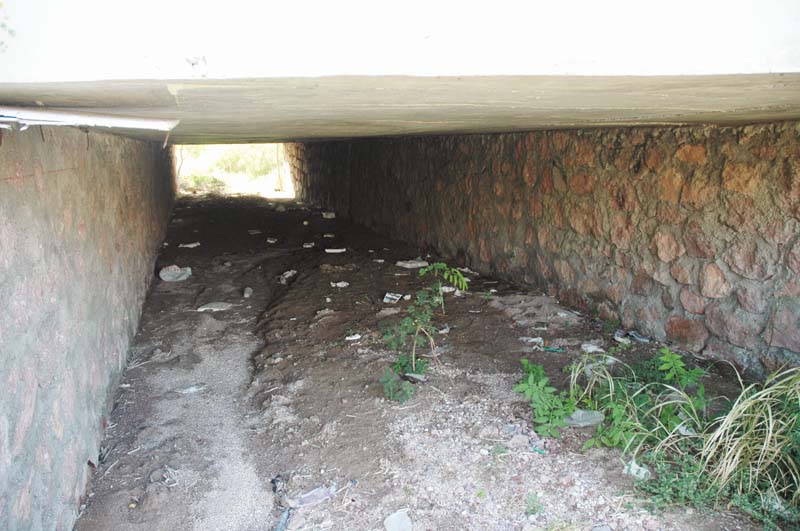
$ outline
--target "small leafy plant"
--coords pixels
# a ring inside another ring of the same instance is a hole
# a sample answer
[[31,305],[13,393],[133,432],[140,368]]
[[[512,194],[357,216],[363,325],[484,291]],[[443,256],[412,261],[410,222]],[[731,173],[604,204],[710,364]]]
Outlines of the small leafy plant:
[[533,411],[534,430],[540,435],[556,437],[560,434],[558,430],[566,425],[564,419],[575,411],[576,405],[574,398],[564,391],[559,393],[554,387],[548,385],[548,380],[541,365],[531,363],[526,359],[520,360],[526,375],[512,388],[516,392],[522,394],[529,403]]
[[384,393],[387,398],[403,403],[409,399],[413,394],[416,388],[409,382],[401,379],[399,375],[391,368],[387,368],[384,374],[380,379],[380,382],[383,386]]
[[529,493],[526,498],[526,506],[525,513],[527,516],[531,516],[539,514],[543,511],[544,508],[538,497],[536,493]]

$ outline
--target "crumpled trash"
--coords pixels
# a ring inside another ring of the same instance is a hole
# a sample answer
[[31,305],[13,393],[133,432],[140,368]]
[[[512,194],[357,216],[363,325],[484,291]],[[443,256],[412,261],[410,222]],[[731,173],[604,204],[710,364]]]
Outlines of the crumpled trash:
[[340,288],[345,288],[349,286],[349,282],[343,281],[339,281],[337,282],[332,282],[330,283],[331,287]]
[[458,268],[458,270],[465,274],[478,275],[479,275],[479,273],[468,268],[469,267],[464,267],[462,268]]
[[443,293],[452,293],[457,291],[458,290],[454,287],[450,286],[441,286],[440,290],[442,294]]
[[269,244],[274,244],[278,242],[278,239],[273,237],[270,237],[266,239],[266,242]]
[[383,259],[373,259],[372,261],[376,263],[381,264],[385,262],[385,260]]
[[403,300],[408,301],[412,298],[410,294],[407,294],[403,296]]
[[192,275],[192,271],[191,267],[182,267],[172,264],[174,265],[166,266],[159,271],[159,276],[163,281],[170,282],[175,282],[187,280]]
[[362,336],[361,335],[356,333],[345,337],[345,340],[348,341],[356,341],[360,339],[361,339]]
[[630,338],[625,337],[627,333],[623,330],[620,329],[615,331],[614,336],[614,340],[624,345],[629,345],[632,343]]
[[426,261],[422,260],[409,260],[405,261],[400,261],[396,262],[396,266],[408,269],[417,269],[426,267],[430,264]]
[[279,282],[283,285],[287,285],[290,279],[291,279],[297,274],[297,270],[288,270],[280,275],[279,280]]
[[305,220],[301,223],[305,226],[308,226],[309,225],[309,221],[307,220]]
[[651,474],[648,468],[640,465],[636,463],[635,459],[631,459],[625,466],[623,470],[623,474],[629,475],[640,481],[644,481],[650,479]]
[[213,312],[220,311],[225,311],[231,309],[234,305],[230,303],[226,302],[210,302],[199,307],[196,311],[200,312],[209,311]]
[[257,235],[262,233],[262,231],[257,229],[248,229],[248,231],[247,231],[249,235]]
[[531,345],[535,348],[540,349],[544,347],[544,339],[541,337],[530,337],[524,336],[517,338],[522,342]]
[[582,343],[581,348],[582,352],[589,354],[593,354],[597,353],[600,354],[605,353],[605,350],[597,345],[590,343]]
[[306,242],[308,243],[303,243],[302,246],[305,249],[313,248],[315,245],[315,243],[313,242]]
[[437,333],[440,334],[444,335],[449,334],[450,330],[450,328],[449,324],[445,324],[444,327],[441,328],[437,330]]
[[245,287],[243,291],[243,297],[245,298],[249,298],[251,297],[253,293],[253,289],[250,287]]
[[334,496],[337,491],[335,481],[331,486],[327,487],[320,486],[295,498],[287,499],[287,504],[294,509],[316,505]]
[[388,292],[385,295],[383,299],[383,303],[390,304],[395,304],[400,301],[403,297],[403,295],[398,293],[394,293]]
[[326,247],[325,252],[329,254],[338,254],[346,252],[346,248],[327,248]]
[[322,218],[325,219],[334,219],[337,217],[336,216],[335,212],[322,212]]
[[385,531],[413,531],[413,524],[408,514],[408,509],[401,509],[392,514],[385,519],[383,523]]
[[335,238],[335,234],[331,233],[325,233],[324,235],[323,233],[323,238]]
[[632,338],[638,342],[643,343],[650,343],[651,339],[647,337],[640,334],[634,330],[630,330],[632,331],[628,331],[627,335]]
[[195,248],[200,246],[202,244],[199,242],[191,242],[193,243],[179,244],[179,248]]
[[571,414],[563,419],[567,426],[578,427],[587,427],[599,425],[604,419],[604,413],[595,410],[577,409]]

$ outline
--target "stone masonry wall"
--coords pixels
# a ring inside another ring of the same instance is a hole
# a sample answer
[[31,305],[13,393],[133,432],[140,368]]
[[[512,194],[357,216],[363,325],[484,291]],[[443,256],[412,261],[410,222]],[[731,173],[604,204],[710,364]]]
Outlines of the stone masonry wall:
[[786,362],[800,364],[800,124],[776,123],[743,127],[623,128],[458,136],[414,137],[311,143],[289,149],[299,189],[310,202],[336,208],[343,216],[392,236],[440,251],[473,268],[544,288],[572,306],[598,315],[712,358],[729,360],[757,374]]
[[96,463],[110,397],[126,361],[128,344],[137,327],[141,306],[152,277],[157,248],[163,237],[174,194],[170,156],[157,145],[105,134],[88,134],[73,128],[31,128],[24,132],[3,132],[0,148],[0,529],[72,529],[89,474],[88,461]]

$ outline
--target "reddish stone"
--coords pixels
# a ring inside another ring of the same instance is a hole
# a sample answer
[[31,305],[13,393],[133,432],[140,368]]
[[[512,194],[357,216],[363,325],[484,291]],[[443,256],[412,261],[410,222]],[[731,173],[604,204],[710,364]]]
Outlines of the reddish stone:
[[610,237],[612,242],[618,247],[622,249],[629,249],[633,233],[633,226],[629,215],[621,212],[615,212],[611,217],[611,228]]
[[695,173],[693,177],[685,183],[680,201],[697,209],[702,209],[717,198],[718,191],[718,187],[703,176]]
[[722,219],[723,223],[737,231],[744,229],[751,229],[758,215],[754,200],[750,197],[745,196],[738,194],[731,194],[726,199],[726,207],[722,213]]
[[684,243],[687,249],[687,253],[691,256],[702,258],[715,258],[717,250],[714,241],[708,236],[700,225],[695,221],[687,223],[686,231],[684,235]]
[[668,340],[678,344],[687,349],[693,351],[699,351],[704,347],[709,336],[708,331],[701,321],[687,319],[677,316],[671,316],[667,321],[665,329],[666,335]]
[[683,307],[687,312],[698,315],[703,315],[707,303],[707,299],[690,291],[684,287],[680,293],[679,297]]
[[558,260],[554,261],[554,268],[559,278],[564,285],[568,286],[573,284],[575,280],[575,274],[573,268],[564,260]]
[[614,321],[619,320],[619,315],[614,309],[612,305],[606,302],[603,302],[598,305],[598,318],[608,321]]
[[671,168],[659,175],[659,197],[660,199],[669,203],[677,205],[679,202],[682,189],[684,184],[684,177],[675,170],[676,169]]
[[705,310],[706,324],[709,330],[719,337],[733,344],[746,349],[755,350],[759,347],[759,335],[763,327],[763,321],[761,317],[744,311],[729,303],[716,302],[707,306]]
[[569,177],[569,188],[579,195],[584,195],[590,193],[594,187],[595,179],[594,175],[582,174],[574,174]]
[[792,270],[795,274],[800,275],[800,239],[798,239],[793,245],[791,249],[787,252],[786,259],[787,266]]
[[651,294],[655,284],[648,273],[642,270],[640,271],[633,277],[630,288],[632,293],[639,295],[646,296]]
[[776,289],[774,296],[777,297],[785,297],[800,298],[800,279],[796,280],[792,279],[786,281]]
[[605,294],[607,298],[617,305],[621,304],[625,294],[624,286],[620,284],[614,284],[609,286],[605,290]]
[[725,254],[723,259],[735,273],[752,280],[763,280],[774,275],[776,263],[778,259],[777,249],[756,239],[742,237],[737,239],[731,247]]
[[532,158],[528,158],[525,163],[523,170],[523,176],[525,183],[529,186],[533,186],[536,181],[536,166],[535,162]]
[[584,202],[574,205],[571,211],[569,221],[570,225],[578,234],[587,235],[594,233],[597,229],[595,221],[593,208],[591,203]]
[[662,288],[661,299],[662,303],[664,307],[670,310],[674,308],[674,299],[669,289],[665,287],[666,288]]
[[663,160],[663,156],[659,149],[653,148],[649,148],[647,152],[645,163],[649,169],[654,171],[658,169],[661,165]]
[[701,292],[705,297],[714,298],[722,298],[728,296],[731,292],[731,287],[725,276],[724,272],[715,263],[708,263],[703,269],[701,280]]
[[706,148],[702,145],[683,144],[675,153],[676,158],[684,162],[694,165],[701,165],[707,163]]
[[760,176],[756,169],[749,165],[743,164],[728,163],[723,170],[722,176],[723,180],[723,188],[729,190],[747,195],[755,195],[761,183]]
[[586,140],[581,140],[576,143],[576,160],[578,164],[590,167],[595,167],[595,144]]
[[675,280],[680,284],[689,285],[693,284],[691,272],[688,267],[684,266],[679,262],[675,262],[670,268],[670,273]]
[[737,285],[736,294],[737,301],[743,309],[751,313],[760,314],[766,311],[768,303],[768,299],[764,292],[762,284],[751,284],[744,281]]
[[685,253],[685,248],[677,242],[675,238],[671,233],[659,230],[654,237],[653,242],[656,247],[658,257],[662,262],[669,263]]
[[776,309],[766,329],[764,338],[770,346],[787,349],[800,354],[800,301],[796,299],[779,299],[776,305]]
[[549,165],[545,164],[541,171],[539,182],[539,191],[543,194],[548,194],[552,193],[554,187],[552,177],[552,171]]

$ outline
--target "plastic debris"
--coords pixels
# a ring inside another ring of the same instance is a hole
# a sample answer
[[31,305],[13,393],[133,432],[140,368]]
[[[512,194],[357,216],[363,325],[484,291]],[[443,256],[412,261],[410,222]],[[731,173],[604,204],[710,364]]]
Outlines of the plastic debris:
[[193,243],[179,244],[179,248],[195,248],[200,246],[202,244],[199,242],[191,242]]
[[335,212],[322,212],[322,218],[325,219],[334,219],[337,217],[336,216]]
[[251,297],[253,293],[253,289],[250,287],[245,287],[243,291],[243,297],[245,298],[249,298]]
[[337,282],[332,282],[330,283],[331,287],[340,288],[345,288],[349,286],[349,282],[343,281],[339,281]]
[[544,339],[541,337],[530,337],[524,336],[517,338],[522,342],[531,345],[535,347],[544,348]]
[[338,254],[346,252],[346,248],[327,248],[326,247],[325,252],[329,254]]
[[325,233],[324,235],[323,233],[323,238],[335,238],[335,234],[331,233]]
[[309,507],[310,506],[316,505],[336,495],[336,483],[334,483],[329,487],[320,486],[293,499],[287,500],[290,507],[295,508]]
[[450,330],[451,330],[449,324],[445,324],[445,326],[440,329],[437,330],[437,333],[440,334],[444,335],[449,334]]
[[416,373],[405,373],[400,376],[404,379],[413,383],[423,383],[427,381],[427,379],[424,375]]
[[626,337],[626,333],[625,331],[620,329],[616,331],[613,338],[617,342],[625,345],[629,345],[631,344],[631,340]]
[[355,341],[360,340],[362,336],[359,334],[353,334],[345,337],[345,340],[348,341]]
[[386,261],[383,259],[373,259],[373,262],[380,264],[384,263]]
[[426,261],[422,260],[409,260],[405,261],[400,261],[396,262],[396,266],[408,269],[417,269],[426,267],[430,264]]
[[159,271],[159,276],[163,281],[170,282],[175,282],[187,280],[192,275],[192,271],[191,267],[180,267],[177,265],[171,265],[163,268]]
[[377,312],[376,316],[379,318],[386,317],[400,313],[401,310],[398,308],[384,308]]
[[262,233],[262,231],[258,229],[248,229],[248,231],[247,231],[249,235],[258,235]]
[[383,523],[385,531],[413,531],[413,524],[408,514],[408,509],[401,509],[392,514],[385,519]]
[[383,302],[389,304],[395,304],[400,301],[403,297],[403,295],[402,294],[394,293],[387,292],[383,298]]
[[280,275],[279,280],[280,284],[287,285],[290,279],[291,279],[297,274],[297,270],[288,270]]
[[331,315],[335,313],[335,311],[329,308],[323,308],[325,309],[318,310],[315,314],[315,318],[319,318],[324,316]]
[[632,330],[627,333],[628,336],[641,343],[650,343],[651,339],[647,337],[640,334],[634,330]]
[[327,297],[325,298],[326,302],[327,303],[331,303],[332,301],[333,300],[329,297]]
[[562,348],[554,347],[543,347],[542,350],[548,352],[558,353],[562,353],[565,352]]
[[305,226],[308,226],[309,225],[309,221],[307,220],[305,220],[301,223]]
[[230,303],[226,302],[210,302],[199,307],[196,311],[200,312],[209,311],[213,312],[220,311],[225,311],[231,309],[234,305]]
[[480,274],[472,270],[467,267],[462,267],[464,268],[458,268],[458,270],[465,274],[478,275]]
[[315,243],[313,242],[309,242],[307,243],[303,243],[302,247],[305,249],[313,248],[315,245]]
[[605,353],[605,350],[603,348],[591,343],[583,343],[581,346],[581,351],[588,354],[601,353]]
[[412,298],[410,294],[407,294],[403,296],[403,300],[408,301]]
[[587,427],[599,425],[604,419],[604,414],[600,411],[580,409],[577,409],[571,414],[563,419],[567,426],[578,427]]
[[450,286],[441,286],[440,290],[442,294],[443,293],[452,293],[457,291],[458,290],[454,287]]
[[269,244],[274,244],[278,242],[278,239],[273,237],[270,237],[266,239],[266,242]]
[[587,379],[591,377],[596,367],[604,365],[612,365],[616,363],[616,359],[610,356],[605,356],[597,362],[587,364],[584,368],[584,373]]
[[623,473],[631,476],[638,480],[643,481],[650,479],[651,474],[648,468],[640,465],[636,463],[635,459],[631,459],[625,466],[623,470]]
[[179,390],[178,393],[186,395],[189,394],[193,394],[201,391],[206,388],[204,384],[199,384],[197,385],[193,385],[183,389]]

